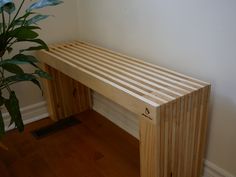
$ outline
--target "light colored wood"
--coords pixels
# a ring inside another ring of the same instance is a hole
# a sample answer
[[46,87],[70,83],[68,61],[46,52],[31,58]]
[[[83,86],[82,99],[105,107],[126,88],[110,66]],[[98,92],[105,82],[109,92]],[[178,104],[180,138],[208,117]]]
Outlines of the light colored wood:
[[54,121],[61,119],[74,115],[87,110],[91,109],[92,105],[91,100],[90,90],[89,88],[74,80],[64,74],[45,64],[43,67],[45,71],[46,71],[51,75],[53,79],[51,80],[44,80],[45,97],[47,100],[48,105],[48,109],[51,119],[56,120]]
[[[105,68],[95,64],[93,62],[89,62],[85,60],[82,59],[78,61],[73,61],[71,57],[69,56],[74,56],[67,52],[66,51],[63,55],[62,53],[64,52],[59,52],[58,50],[57,55],[67,59],[68,60],[77,64],[79,64],[83,67],[87,67],[90,70],[92,70],[98,74],[113,81],[122,85],[126,88],[128,87],[131,90],[136,93],[138,93],[142,95],[146,95],[150,97],[151,98],[155,99],[155,101],[159,104],[166,102],[164,99],[160,98],[155,95],[148,92],[143,89],[139,88],[139,87],[129,83],[130,82],[134,83],[135,84],[140,84],[121,75],[116,73],[111,70],[105,69]],[[127,79],[126,80],[128,79],[128,81],[124,81],[123,79]],[[76,57],[75,55],[74,57]],[[79,57],[78,59],[80,59]],[[120,79],[121,77],[122,79]],[[86,63],[83,63],[84,62]]]
[[119,104],[125,107],[129,110],[139,115],[145,114],[146,107],[149,111],[149,114],[146,116],[156,122],[156,109],[159,105],[159,104],[140,95],[127,88],[122,85],[118,85],[116,82],[114,82],[80,66],[78,66],[62,58],[48,52],[44,51],[44,52],[37,53],[41,61],[46,63],[51,66],[55,67],[58,70],[76,80],[77,80],[85,85],[90,88],[105,96]]
[[[85,62],[85,63],[90,65],[91,66],[96,67],[100,70],[103,70],[108,73],[112,75],[114,75],[118,78],[120,78],[126,81],[126,82],[130,82],[136,85],[140,86],[147,91],[151,92],[155,92],[156,94],[160,94],[158,99],[162,100],[163,102],[167,101],[160,98],[165,95],[165,99],[173,99],[173,97],[167,94],[161,92],[156,89],[155,89],[144,84],[143,84],[137,80],[133,79],[136,78],[137,78],[145,82],[146,80],[128,72],[120,69],[111,65],[115,65],[114,64],[113,62],[107,62],[110,64],[105,64],[107,63],[103,62],[103,58],[99,58],[99,60],[97,60],[93,58],[88,57],[80,53],[73,53],[73,51],[69,50],[66,49],[68,48],[63,47],[64,51],[69,51],[67,52],[59,51],[59,55],[63,53],[67,56],[70,56],[74,57],[81,62]],[[128,78],[131,77],[132,79]],[[78,56],[82,55],[81,56],[81,57]],[[98,61],[101,60],[100,62]],[[74,61],[77,62],[78,62],[78,61]],[[126,69],[128,69],[127,67]],[[152,95],[154,95],[153,93]],[[117,72],[114,72],[115,71]],[[163,96],[160,96],[161,95]]]
[[[140,167],[141,177],[201,177],[202,165],[204,154],[207,125],[208,106],[210,90],[210,84],[150,63],[96,46],[91,44],[76,41],[67,43],[51,45],[49,51],[42,51],[38,53],[40,60],[50,66],[92,89],[136,114],[140,125]],[[52,93],[48,95],[49,101],[49,107],[55,107],[55,100],[61,100],[64,93],[47,86],[47,92]],[[64,86],[65,82],[57,87],[63,87],[63,91],[70,89],[71,86]],[[58,76],[57,84],[62,82]],[[67,103],[68,99],[59,102]],[[56,95],[56,99],[52,98],[52,94]],[[51,114],[55,114],[55,110],[52,109]]]
[[[74,52],[76,55],[80,56],[82,52],[84,55],[81,57],[89,56],[97,59],[97,62],[102,61],[102,63],[106,62],[110,64],[120,68],[126,71],[129,71],[129,73],[133,73],[138,76],[142,77],[153,82],[154,83],[156,83],[155,86],[176,94],[180,96],[185,93],[188,91],[176,85],[177,82],[175,80],[175,84],[172,84],[168,82],[164,82],[156,77],[156,75],[152,76],[153,74],[148,70],[141,67],[138,67],[133,64],[134,63],[128,64],[130,63],[126,61],[122,61],[119,57],[118,59],[104,55],[99,54],[101,53],[95,52],[93,55],[93,51],[89,51],[91,50],[85,52],[78,47],[70,46],[70,52]],[[68,48],[66,49],[62,46],[61,45],[59,49],[63,48],[63,51],[60,50],[60,52],[63,52],[64,50],[68,50]],[[169,89],[168,87],[173,87],[173,89]],[[58,50],[58,48],[53,48],[52,46],[53,49]],[[166,80],[169,78],[165,77]],[[161,78],[163,79],[164,77],[162,76]],[[163,86],[161,87],[161,85],[165,85]],[[71,50],[72,48],[74,51]],[[88,59],[88,57],[85,58]],[[174,80],[171,81],[174,82]]]
[[[42,80],[43,86],[43,90],[44,98],[46,99],[47,103],[48,112],[50,116],[51,119],[55,121],[59,120],[57,116],[56,103],[56,101],[54,99],[53,94],[50,93],[53,93],[53,89],[52,84],[48,81],[44,79]],[[48,72],[49,68],[49,66],[45,64],[41,63],[40,66],[43,69]]]
[[206,86],[208,87],[203,88],[203,101],[200,108],[202,112],[201,116],[200,114],[201,120],[201,127],[199,131],[200,131],[199,144],[199,151],[196,153],[200,154],[198,155],[197,166],[197,176],[202,176],[203,174],[203,163],[205,150],[206,138],[208,122],[207,120],[208,116],[208,111],[209,107],[208,106],[210,94],[210,86]]
[[157,124],[152,122],[145,117],[146,116],[141,116],[140,121],[140,173],[141,177],[158,177],[160,176],[161,164],[161,151],[160,144],[161,146],[160,127],[160,123]]
[[148,68],[146,69],[152,69],[157,72],[163,73],[166,75],[167,75],[172,78],[176,78],[178,80],[185,81],[183,82],[191,83],[195,85],[199,85],[200,87],[203,85],[207,86],[209,83],[204,82],[195,78],[190,77],[180,73],[174,71],[157,65],[152,64],[136,58],[132,57],[116,52],[100,47],[87,42],[83,42],[77,41],[76,44],[78,44],[83,45],[87,47],[92,47],[95,51],[96,49],[101,52],[103,51],[108,55],[114,56],[116,57],[120,57],[124,59],[126,59],[127,62],[132,62],[132,61],[136,62],[137,66],[139,63],[143,67],[147,66]]

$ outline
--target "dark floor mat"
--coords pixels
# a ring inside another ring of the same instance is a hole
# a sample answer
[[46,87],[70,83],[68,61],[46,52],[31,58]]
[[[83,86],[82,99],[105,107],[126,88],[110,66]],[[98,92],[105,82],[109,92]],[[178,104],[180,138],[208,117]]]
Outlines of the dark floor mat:
[[78,124],[82,122],[77,119],[73,117],[70,117],[65,119],[59,120],[59,121],[47,126],[41,128],[36,130],[32,131],[32,135],[37,139],[41,139],[42,138],[50,135],[64,129]]

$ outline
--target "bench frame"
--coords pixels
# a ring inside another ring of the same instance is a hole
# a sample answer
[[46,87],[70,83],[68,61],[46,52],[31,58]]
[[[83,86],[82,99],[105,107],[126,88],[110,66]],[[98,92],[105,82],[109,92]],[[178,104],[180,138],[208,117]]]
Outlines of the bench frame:
[[[133,93],[118,87],[116,83],[112,83],[81,68],[66,60],[66,55],[52,53],[45,51],[41,51],[37,53],[38,58],[42,61],[44,69],[50,73],[53,77],[53,81],[44,80],[44,88],[47,100],[49,113],[51,118],[56,121],[84,111],[92,108],[92,102],[90,89],[94,90],[138,115],[140,129],[139,133],[140,147],[140,173],[141,177],[200,177],[202,174],[202,170],[207,128],[208,106],[210,90],[210,84],[205,83],[194,79],[190,82],[196,81],[196,85],[202,85],[195,89],[188,92],[183,94],[175,99],[162,103],[152,101],[149,96],[138,97]],[[66,46],[62,44],[49,47],[51,51]],[[180,79],[183,76],[179,74]]]

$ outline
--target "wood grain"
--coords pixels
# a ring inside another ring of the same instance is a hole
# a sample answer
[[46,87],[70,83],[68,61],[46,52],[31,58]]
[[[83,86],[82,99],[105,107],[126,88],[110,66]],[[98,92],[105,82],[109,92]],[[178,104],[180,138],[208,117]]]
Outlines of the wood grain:
[[48,72],[52,77],[54,79],[50,80],[44,80],[44,83],[45,97],[47,100],[48,108],[50,116],[53,120],[57,120],[65,118],[79,113],[87,110],[91,109],[92,105],[90,90],[89,88],[74,80],[64,74],[45,64],[44,66],[44,70]]
[[[72,113],[81,108],[67,106],[71,105],[69,97],[64,92],[74,87],[74,84],[70,85],[70,77],[79,82],[92,89],[132,112],[136,114],[140,124],[140,169],[141,177],[200,177],[201,175],[204,154],[208,116],[208,106],[210,91],[210,84],[168,69],[122,54],[84,42],[75,41],[66,43],[51,45],[49,51],[42,51],[38,53],[40,60],[47,65],[50,72],[50,67],[56,68],[52,72],[56,78],[54,86],[47,86],[48,97],[49,101],[49,109],[52,109],[51,114],[56,114],[63,118],[66,112]],[[59,104],[63,109],[54,108]],[[58,75],[61,71],[66,77]],[[83,89],[78,91],[83,95]],[[82,104],[87,101],[81,101]]]
[[140,169],[141,177],[156,177],[161,176],[161,168],[162,170],[161,161],[161,143],[160,124],[155,124],[149,120],[144,116],[143,115],[140,119],[140,140],[139,138],[140,144]]
[[85,177],[122,177],[126,176],[133,177],[139,177],[139,143],[137,139],[131,136],[99,114],[93,111],[88,111],[76,116],[82,123],[72,127],[63,130],[39,140],[34,139],[30,132],[35,129],[53,123],[51,120],[47,119],[27,125],[23,134],[19,134],[16,130],[10,131],[6,136],[3,141],[10,149],[7,151],[0,149],[0,167],[1,177],[74,177],[78,176]]

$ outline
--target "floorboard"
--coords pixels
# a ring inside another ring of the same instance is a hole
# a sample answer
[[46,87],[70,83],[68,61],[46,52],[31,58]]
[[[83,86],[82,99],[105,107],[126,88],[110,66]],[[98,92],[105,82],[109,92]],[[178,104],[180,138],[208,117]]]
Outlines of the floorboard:
[[81,123],[45,137],[38,140],[32,136],[31,131],[50,124],[53,122],[49,119],[46,119],[27,125],[23,134],[19,134],[16,130],[9,131],[3,140],[4,144],[10,149],[7,151],[0,149],[0,176],[3,177],[139,177],[139,144],[138,140],[131,136],[99,114],[94,111],[88,111],[77,116]]

